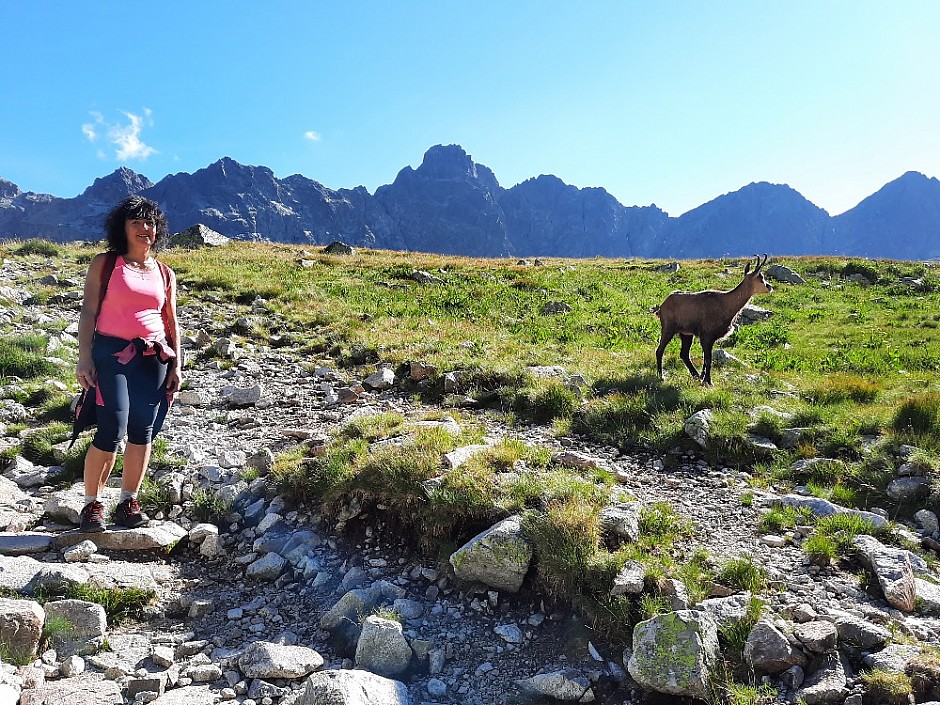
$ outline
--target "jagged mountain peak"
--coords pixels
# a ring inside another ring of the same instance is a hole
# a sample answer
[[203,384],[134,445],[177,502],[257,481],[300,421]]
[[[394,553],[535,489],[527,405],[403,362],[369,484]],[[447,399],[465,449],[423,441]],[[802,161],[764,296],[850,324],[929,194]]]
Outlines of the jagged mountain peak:
[[126,167],[122,166],[107,176],[98,178],[83,192],[81,196],[97,203],[108,204],[113,204],[129,195],[137,194],[153,186],[153,182],[146,177]]
[[514,188],[522,188],[526,189],[537,188],[548,190],[576,189],[576,187],[567,184],[558,177],[554,175],[541,174],[541,175],[527,179],[520,183]]
[[930,194],[940,197],[940,180],[934,177],[928,177],[920,172],[908,171],[896,179],[888,183],[876,192],[862,201],[860,205],[872,200],[879,200],[885,197],[902,197],[906,195],[917,197],[923,194]]
[[915,171],[909,171],[884,186],[875,193],[861,201],[856,207],[834,218],[842,236],[840,246],[842,252],[860,254],[871,257],[894,257],[907,259],[940,257],[940,180]]
[[22,192],[18,185],[6,179],[0,178],[0,198],[11,199],[21,194]]
[[230,157],[225,156],[201,170],[194,173],[198,174],[203,172],[228,178],[238,178],[245,175],[253,175],[258,174],[270,179],[274,179],[274,172],[269,168],[265,166],[256,166],[243,164]]
[[498,183],[494,173],[486,166],[475,163],[470,155],[459,145],[435,145],[426,151],[422,163],[415,172],[421,179],[438,180],[474,180],[482,182],[487,188],[498,188]]
[[757,181],[748,184],[735,191],[719,196],[700,207],[704,207],[717,202],[737,202],[744,201],[752,203],[767,199],[775,199],[780,201],[803,202],[813,205],[814,208],[818,208],[796,190],[787,184],[782,184],[765,181]]

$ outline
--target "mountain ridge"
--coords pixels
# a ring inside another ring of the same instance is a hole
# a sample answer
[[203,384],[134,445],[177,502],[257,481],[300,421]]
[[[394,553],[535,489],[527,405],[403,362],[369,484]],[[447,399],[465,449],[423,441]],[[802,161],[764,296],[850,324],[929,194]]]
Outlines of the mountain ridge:
[[168,175],[156,183],[124,166],[97,180],[76,197],[68,198],[22,191],[14,182],[0,178],[0,236],[10,238],[40,237],[57,241],[90,240],[100,238],[103,214],[122,197],[135,192],[160,202],[176,232],[201,223],[229,237],[299,244],[325,244],[337,240],[364,247],[484,257],[522,256],[691,258],[752,255],[756,251],[785,255],[842,255],[904,259],[940,258],[940,180],[914,171],[906,172],[840,215],[832,216],[788,185],[758,181],[719,196],[675,218],[656,206],[625,206],[602,187],[577,188],[550,174],[542,174],[505,189],[490,168],[477,162],[459,145],[436,145],[427,150],[419,167],[404,166],[391,184],[381,185],[372,194],[364,187],[333,189],[298,173],[279,179],[268,166],[242,165],[227,155],[199,170]]

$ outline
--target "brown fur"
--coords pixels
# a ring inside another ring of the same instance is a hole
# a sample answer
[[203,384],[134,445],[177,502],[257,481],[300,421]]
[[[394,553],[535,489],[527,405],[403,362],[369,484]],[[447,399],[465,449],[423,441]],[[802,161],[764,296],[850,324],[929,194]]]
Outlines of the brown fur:
[[715,343],[729,333],[735,319],[754,294],[772,292],[773,288],[765,279],[761,271],[768,258],[765,253],[763,260],[756,256],[756,266],[753,272],[749,271],[752,265],[750,261],[746,265],[742,282],[730,291],[707,290],[693,293],[676,291],[669,295],[655,313],[659,318],[662,326],[660,342],[656,352],[658,375],[663,378],[662,358],[665,348],[675,335],[679,335],[681,342],[680,357],[686,365],[693,377],[699,378],[699,374],[690,359],[689,354],[694,337],[698,337],[703,350],[703,367],[701,377],[703,384],[711,386],[712,349]]

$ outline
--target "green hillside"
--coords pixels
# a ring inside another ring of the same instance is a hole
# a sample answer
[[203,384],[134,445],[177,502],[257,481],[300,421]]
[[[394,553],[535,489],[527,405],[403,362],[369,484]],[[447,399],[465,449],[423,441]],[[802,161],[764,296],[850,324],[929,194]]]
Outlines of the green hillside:
[[[862,437],[876,435],[888,443],[910,443],[940,452],[936,413],[940,391],[940,276],[937,269],[922,263],[823,258],[769,260],[793,268],[807,280],[802,284],[775,283],[775,292],[753,298],[751,303],[774,312],[770,319],[743,327],[719,345],[742,363],[716,367],[712,389],[693,381],[678,358],[678,339],[666,350],[664,384],[654,374],[659,321],[651,312],[672,290],[730,289],[740,281],[744,260],[683,261],[677,274],[657,271],[664,262],[644,260],[543,260],[538,264],[365,250],[346,256],[333,256],[287,246],[235,243],[223,248],[166,251],[164,258],[180,275],[182,307],[213,300],[240,303],[252,324],[240,334],[261,344],[286,345],[346,365],[423,361],[443,372],[465,370],[462,390],[486,407],[511,413],[519,420],[553,421],[559,432],[575,432],[621,448],[644,444],[662,450],[692,443],[681,430],[682,419],[702,408],[715,410],[715,443],[708,451],[716,461],[786,467],[795,459],[823,453],[857,461]],[[806,429],[797,448],[769,453],[752,450],[743,440],[749,431],[778,442],[784,425]],[[568,374],[582,374],[589,386],[578,396],[556,381],[534,378],[527,366],[561,365]],[[96,250],[75,246],[49,246],[76,277]],[[47,246],[33,242],[2,246],[0,254],[24,253]],[[260,296],[277,317],[251,315],[251,303]],[[411,275],[416,270],[427,271],[442,282],[422,285]],[[49,299],[58,289],[36,284],[36,300]],[[793,415],[789,420],[755,410],[765,406]],[[558,302],[561,313],[546,313],[542,307]],[[691,355],[699,365],[701,352],[696,342]]]
[[[691,453],[718,467],[745,469],[755,490],[769,485],[784,491],[797,485],[845,506],[885,508],[894,519],[907,517],[913,508],[891,500],[885,492],[902,444],[918,447],[909,460],[931,478],[932,493],[925,506],[940,510],[940,276],[924,263],[815,258],[772,260],[802,274],[805,284],[774,283],[775,291],[750,302],[773,313],[768,319],[742,327],[720,346],[737,360],[713,369],[714,387],[701,387],[679,362],[677,340],[667,350],[664,383],[654,373],[660,322],[650,313],[672,290],[731,289],[741,280],[744,260],[687,261],[674,274],[660,270],[664,262],[639,260],[481,260],[372,250],[339,257],[288,246],[236,243],[224,247],[167,251],[163,257],[179,274],[182,326],[187,328],[187,311],[216,311],[222,328],[242,344],[289,348],[314,365],[331,364],[364,378],[381,361],[404,371],[411,362],[433,366],[429,379],[418,383],[399,373],[400,386],[428,405],[469,408],[514,427],[546,423],[551,432],[625,450],[642,449],[670,464]],[[412,526],[424,549],[443,556],[496,518],[519,512],[536,552],[539,584],[551,595],[568,597],[594,617],[596,627],[622,639],[636,619],[662,609],[653,597],[636,604],[605,594],[612,578],[629,559],[645,562],[648,576],[679,577],[699,599],[712,579],[760,592],[764,579],[748,561],[722,562],[694,547],[687,522],[664,503],[643,508],[640,541],[632,545],[606,546],[598,520],[616,480],[599,469],[577,471],[554,464],[544,449],[507,441],[447,475],[430,491],[426,482],[440,476],[440,457],[457,443],[440,432],[414,431],[399,414],[387,414],[348,423],[318,452],[301,446],[279,457],[270,484],[299,502],[318,502],[328,514],[353,497],[384,509]],[[29,336],[6,336],[13,326],[0,320],[0,376],[33,379],[19,394],[50,426],[24,440],[22,450],[40,458],[46,445],[63,437],[68,398],[43,386],[44,328]],[[97,248],[32,242],[0,245],[0,256],[78,280]],[[853,534],[871,528],[824,521],[805,548],[818,560],[837,556]],[[702,449],[682,430],[685,419],[704,408],[713,412],[708,442]],[[763,530],[776,531],[809,520],[793,511],[773,510],[761,520]],[[33,303],[56,303],[63,287],[37,277],[29,287]],[[414,437],[410,445],[373,452],[369,443],[405,432]],[[473,418],[462,416],[462,442],[473,442]],[[532,366],[562,366],[563,376],[539,376]],[[518,466],[528,469],[501,483],[492,478]],[[809,458],[826,458],[828,462],[799,464]]]

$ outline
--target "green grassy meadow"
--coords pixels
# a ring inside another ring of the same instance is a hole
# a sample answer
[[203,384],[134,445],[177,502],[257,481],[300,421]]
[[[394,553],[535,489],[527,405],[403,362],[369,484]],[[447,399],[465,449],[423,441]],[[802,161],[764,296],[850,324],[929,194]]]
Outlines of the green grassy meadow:
[[[741,328],[719,345],[743,363],[714,369],[714,386],[706,389],[690,377],[678,358],[678,339],[665,351],[665,383],[656,378],[654,353],[660,324],[651,312],[672,290],[730,289],[740,281],[745,259],[686,261],[675,275],[656,271],[663,262],[648,260],[542,260],[543,265],[519,264],[515,259],[485,260],[361,249],[351,256],[333,256],[282,245],[235,243],[223,248],[166,251],[163,257],[179,274],[181,306],[199,306],[204,299],[240,304],[253,322],[247,338],[294,347],[316,359],[330,359],[342,365],[423,361],[444,371],[465,369],[467,393],[521,420],[553,421],[560,433],[576,432],[620,448],[643,445],[663,450],[686,443],[680,422],[699,408],[715,410],[713,460],[734,464],[785,465],[800,457],[819,455],[857,460],[860,438],[871,435],[940,452],[940,422],[936,419],[940,385],[940,274],[922,263],[832,258],[770,259],[802,273],[806,284],[774,283],[775,292],[753,298],[751,303],[773,311],[771,319]],[[756,453],[741,441],[750,432],[778,440],[785,425],[805,429],[797,447],[767,455]],[[534,378],[525,368],[537,365],[562,365],[569,374],[583,374],[591,388],[580,399],[555,381]],[[98,248],[54,245],[57,259],[74,263],[77,276]],[[32,340],[0,347],[0,374],[38,343]],[[45,259],[49,251],[30,242],[0,247],[0,253]],[[275,317],[251,315],[250,306],[257,297],[265,298]],[[417,268],[443,279],[443,284],[418,284],[410,275]],[[551,301],[568,305],[568,312],[543,316],[540,309]],[[786,421],[756,408],[766,406],[793,416]],[[36,298],[49,298],[56,290],[37,286]],[[903,276],[921,280],[919,290],[900,282]],[[860,273],[873,283],[868,286],[848,278]],[[700,368],[700,348],[694,344],[692,358]]]
[[[801,273],[805,284],[774,283],[775,291],[750,302],[773,312],[771,319],[741,328],[719,345],[741,362],[714,368],[710,389],[692,379],[678,358],[678,339],[665,352],[665,382],[656,377],[655,357],[660,324],[652,312],[672,290],[731,289],[741,280],[746,259],[683,261],[677,274],[661,272],[662,260],[542,260],[540,264],[367,250],[341,257],[284,245],[233,243],[224,247],[167,251],[161,256],[179,275],[182,326],[188,328],[187,310],[216,311],[218,328],[245,343],[289,347],[311,362],[344,367],[352,377],[371,374],[375,363],[425,362],[439,370],[430,384],[414,385],[411,392],[434,408],[453,402],[443,391],[442,373],[463,370],[459,400],[473,398],[482,411],[509,425],[548,424],[553,432],[627,450],[639,448],[659,454],[668,467],[684,450],[705,456],[712,465],[748,470],[753,485],[785,490],[796,485],[846,506],[887,508],[892,518],[905,518],[922,506],[940,510],[940,275],[931,264],[842,258],[770,258]],[[765,578],[751,562],[723,562],[700,549],[684,554],[692,528],[667,505],[646,507],[640,517],[641,539],[634,544],[610,545],[597,521],[615,481],[608,473],[555,467],[547,450],[507,440],[441,479],[440,453],[480,439],[479,421],[453,410],[463,426],[460,437],[410,427],[407,419],[389,414],[343,426],[316,457],[301,446],[280,456],[271,475],[272,489],[330,512],[352,499],[385,509],[390,522],[412,523],[425,551],[443,557],[494,520],[518,512],[535,549],[537,581],[548,595],[572,600],[594,619],[593,626],[625,642],[633,622],[663,608],[655,588],[637,600],[608,596],[612,578],[630,559],[643,561],[649,584],[666,577],[679,577],[698,599],[715,579],[759,593]],[[37,457],[63,432],[67,399],[43,386],[45,341],[62,327],[56,321],[10,341],[0,322],[0,378],[24,378],[14,396],[40,409],[47,428],[21,446]],[[59,274],[80,278],[97,247],[29,242],[0,245],[1,258],[19,258],[40,272],[53,257]],[[918,447],[907,459],[933,482],[929,499],[915,507],[894,503],[885,492],[904,444]],[[817,561],[839,560],[847,536],[867,528],[821,525],[807,549]],[[681,429],[686,417],[706,407],[714,413],[707,449],[701,450]],[[531,373],[529,366],[559,365],[588,382],[579,390]],[[764,531],[784,530],[801,518],[776,509],[764,517]],[[371,452],[370,443],[404,432],[412,440],[401,448]],[[36,279],[28,288],[35,301],[49,301],[59,290]],[[421,285],[411,276],[415,269],[430,272],[443,283]],[[757,448],[749,437],[770,438],[778,450]],[[543,305],[565,303],[565,311],[544,316]],[[820,456],[832,461],[801,466],[796,461]],[[60,378],[74,387],[68,368]],[[698,342],[691,355],[700,368]],[[260,296],[267,312],[253,307]]]

